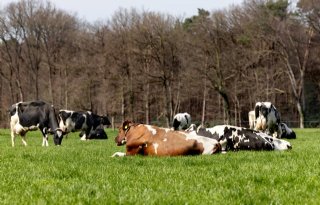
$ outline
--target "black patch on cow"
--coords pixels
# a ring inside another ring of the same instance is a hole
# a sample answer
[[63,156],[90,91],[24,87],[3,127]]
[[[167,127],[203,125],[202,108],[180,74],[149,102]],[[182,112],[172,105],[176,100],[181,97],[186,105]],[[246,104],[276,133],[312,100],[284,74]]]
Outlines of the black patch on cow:
[[[231,150],[235,151],[240,150],[273,150],[274,148],[271,143],[266,143],[265,139],[258,135],[256,131],[249,129],[243,128],[225,127],[224,131],[224,135],[222,139],[220,140],[225,140],[227,141],[226,150]],[[235,133],[235,136],[232,134]]]
[[[106,132],[105,133],[104,129],[100,128],[98,128],[95,130],[90,131],[89,135],[86,136],[86,139],[90,139],[88,140],[95,139],[108,139]],[[83,130],[79,135],[79,137],[82,137],[84,134]]]
[[178,130],[179,126],[180,126],[181,122],[176,119],[174,119],[173,124],[174,130]]
[[200,128],[196,130],[197,135],[198,135],[214,139],[219,140],[219,138],[218,134],[214,133],[216,134],[213,134],[209,131],[205,129],[207,128]]

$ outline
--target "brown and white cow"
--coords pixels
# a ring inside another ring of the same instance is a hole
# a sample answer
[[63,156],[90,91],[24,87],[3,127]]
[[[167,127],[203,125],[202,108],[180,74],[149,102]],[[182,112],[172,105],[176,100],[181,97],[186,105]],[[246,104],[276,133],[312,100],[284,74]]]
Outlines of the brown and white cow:
[[221,147],[217,140],[197,135],[196,132],[175,131],[167,128],[163,128],[144,124],[139,124],[133,123],[129,121],[125,121],[121,127],[119,128],[119,132],[115,140],[118,146],[126,145],[126,153],[117,152],[112,156],[144,155],[161,156],[193,155],[209,155],[214,154],[220,152]]

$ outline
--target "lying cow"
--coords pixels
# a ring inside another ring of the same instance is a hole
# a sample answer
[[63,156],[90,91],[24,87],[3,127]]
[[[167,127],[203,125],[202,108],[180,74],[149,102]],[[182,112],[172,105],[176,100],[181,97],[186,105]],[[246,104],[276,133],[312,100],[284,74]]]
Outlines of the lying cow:
[[296,139],[296,135],[294,131],[288,127],[285,123],[280,123],[281,133],[281,138],[294,139]]
[[167,156],[188,155],[209,155],[214,154],[220,152],[221,147],[217,140],[197,135],[195,131],[190,133],[181,131],[174,131],[170,129],[153,126],[149,125],[141,124],[136,124],[129,121],[125,121],[121,127],[119,128],[119,132],[115,140],[118,146],[126,145],[126,153],[116,152],[113,156],[141,155]]
[[269,102],[257,102],[255,106],[255,115],[256,121],[255,130],[265,132],[269,135],[277,134],[274,136],[279,137],[280,130],[279,126],[280,120],[280,115],[279,113],[273,104]]
[[59,113],[59,119],[60,121],[59,125],[62,130],[67,133],[71,132],[82,131],[83,131],[83,136],[82,134],[81,140],[86,140],[90,133],[92,131],[96,130],[97,127],[103,125],[109,125],[111,124],[107,116],[100,116],[89,111],[81,112],[72,111],[68,110],[60,110]]
[[292,148],[290,143],[284,140],[274,138],[264,133],[249,129],[235,126],[223,125],[219,125],[211,128],[202,128],[200,127],[196,129],[197,134],[203,136],[218,140],[222,148],[222,152],[225,152],[229,150],[237,151],[238,150],[286,150]]
[[12,105],[9,110],[11,118],[10,122],[12,147],[14,147],[15,143],[15,134],[22,136],[22,142],[26,147],[27,143],[25,138],[26,132],[40,129],[43,136],[43,141],[42,146],[48,146],[48,133],[54,134],[54,141],[55,145],[61,145],[63,137],[63,133],[61,129],[59,129],[58,123],[53,106],[45,102],[41,101],[33,101],[29,102],[19,102]]
[[173,121],[173,126],[174,130],[184,130],[188,128],[190,126],[191,122],[191,118],[190,114],[189,114],[185,112],[186,113],[179,113],[174,116]]
[[[100,128],[98,128],[94,130],[91,130],[88,136],[86,136],[85,140],[86,138],[86,140],[99,139],[108,139],[106,132],[105,133],[104,129]],[[83,138],[83,135],[86,134],[82,131],[79,136],[81,137],[79,138]]]

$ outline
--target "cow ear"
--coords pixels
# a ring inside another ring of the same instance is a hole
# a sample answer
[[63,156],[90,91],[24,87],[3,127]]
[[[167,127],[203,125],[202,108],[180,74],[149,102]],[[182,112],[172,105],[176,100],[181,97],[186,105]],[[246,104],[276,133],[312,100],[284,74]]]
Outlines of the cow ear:
[[122,126],[123,130],[128,130],[131,124],[131,121],[126,120],[123,124],[123,128]]

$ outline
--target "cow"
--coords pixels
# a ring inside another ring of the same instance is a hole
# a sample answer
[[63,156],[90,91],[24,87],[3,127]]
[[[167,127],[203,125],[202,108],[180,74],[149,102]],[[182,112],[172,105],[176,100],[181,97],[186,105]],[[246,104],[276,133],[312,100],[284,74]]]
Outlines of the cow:
[[256,122],[255,111],[253,110],[251,111],[249,111],[248,115],[249,127],[250,129],[254,129],[256,124]]
[[294,131],[288,127],[285,123],[280,123],[281,133],[281,134],[280,138],[295,139],[296,139],[296,135]]
[[130,121],[126,120],[119,128],[119,132],[115,139],[116,144],[119,146],[126,145],[126,152],[117,152],[112,155],[112,157],[119,156],[143,155],[160,156],[167,156],[190,155],[209,155],[221,152],[220,151],[221,147],[217,140],[197,135],[196,132],[175,131],[171,129],[154,126],[143,124],[134,123]]
[[[95,130],[91,130],[88,136],[86,136],[86,140],[99,139],[108,139],[106,132],[105,133],[104,129],[100,128],[96,128]],[[79,134],[80,138],[82,138],[85,133],[83,131]]]
[[196,131],[197,134],[203,136],[215,139],[221,144],[221,151],[224,153],[230,150],[234,151],[243,150],[287,150],[292,148],[291,144],[284,140],[278,139],[268,135],[265,133],[246,128],[234,126],[226,125],[218,125],[211,128],[203,128],[199,126]]
[[186,113],[179,113],[174,116],[173,121],[173,126],[174,130],[184,130],[188,128],[190,126],[191,122],[191,118],[190,114],[185,112]]
[[269,135],[273,135],[277,137],[280,137],[280,129],[279,125],[280,121],[280,115],[276,108],[275,107],[271,102],[257,102],[255,106],[255,112],[256,124],[254,129],[260,131],[265,132]]
[[59,128],[57,119],[55,114],[55,110],[53,106],[43,101],[30,101],[28,102],[19,102],[12,105],[9,109],[10,114],[11,118],[10,121],[11,137],[12,147],[16,146],[15,145],[15,135],[20,135],[22,138],[22,143],[27,147],[27,143],[25,137],[27,132],[39,129],[43,135],[43,139],[42,146],[48,146],[48,133],[53,134],[53,138],[55,145],[61,145],[62,140],[64,132]]
[[79,139],[84,140],[86,140],[90,133],[92,131],[96,130],[96,128],[102,125],[107,125],[107,126],[111,124],[107,116],[100,116],[89,111],[82,111],[84,112],[79,111],[63,110],[59,110],[59,126],[64,132],[68,133],[70,132],[83,131],[83,136]]

